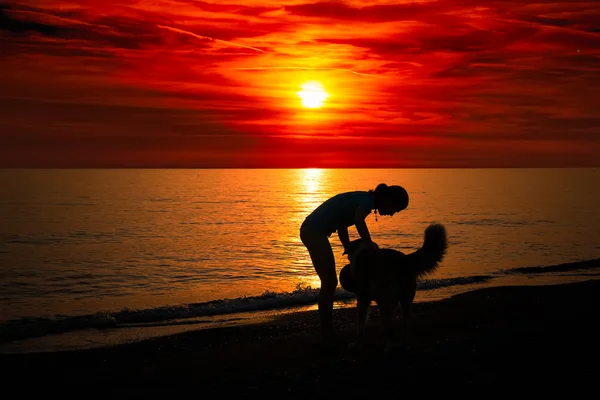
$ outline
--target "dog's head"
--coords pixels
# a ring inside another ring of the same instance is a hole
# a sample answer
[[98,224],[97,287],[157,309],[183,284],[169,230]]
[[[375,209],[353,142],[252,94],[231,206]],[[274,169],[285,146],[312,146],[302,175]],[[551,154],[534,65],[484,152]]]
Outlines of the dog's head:
[[[348,255],[348,260],[352,263],[353,261],[361,251],[368,247],[364,242],[363,238],[359,238],[351,241],[345,248],[343,255]],[[373,243],[378,250],[379,247],[374,241]]]
[[[340,277],[339,281],[343,288],[350,292],[355,292],[354,272],[356,265],[355,261],[361,252],[369,248],[364,242],[363,240],[359,238],[350,242],[345,248],[343,255],[347,255],[350,263],[343,267],[340,273]],[[379,246],[373,242],[376,249],[379,249]]]

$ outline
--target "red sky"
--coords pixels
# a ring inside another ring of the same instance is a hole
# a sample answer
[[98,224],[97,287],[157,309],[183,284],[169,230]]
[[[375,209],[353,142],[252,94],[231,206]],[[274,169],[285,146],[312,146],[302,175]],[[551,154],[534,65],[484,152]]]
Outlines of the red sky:
[[[468,0],[319,2],[267,0],[236,0],[208,2],[187,0],[89,1],[26,0],[1,3],[0,34],[0,167],[529,167],[600,166],[600,3],[538,0],[478,1]],[[297,95],[303,81],[318,80],[330,95],[320,109],[303,108]]]

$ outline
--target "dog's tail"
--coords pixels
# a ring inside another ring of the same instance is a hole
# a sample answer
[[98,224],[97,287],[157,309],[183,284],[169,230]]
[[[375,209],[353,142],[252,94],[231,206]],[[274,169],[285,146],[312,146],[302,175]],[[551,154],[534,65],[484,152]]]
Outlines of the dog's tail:
[[423,244],[421,248],[412,253],[407,255],[409,259],[409,263],[415,270],[418,279],[419,278],[426,276],[435,272],[446,253],[447,247],[447,235],[445,227],[441,224],[436,223],[428,226],[425,231]]

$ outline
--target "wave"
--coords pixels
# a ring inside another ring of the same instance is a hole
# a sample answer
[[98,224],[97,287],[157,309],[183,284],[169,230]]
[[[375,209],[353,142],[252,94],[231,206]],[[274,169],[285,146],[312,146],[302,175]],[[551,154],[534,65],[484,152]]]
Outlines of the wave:
[[120,238],[115,235],[119,234],[122,238],[123,233],[122,230],[113,230],[115,231],[99,232],[75,231],[64,234],[34,234],[30,233],[26,234],[9,234],[0,236],[0,242],[7,244],[42,245],[52,245],[70,243],[76,243],[84,241],[92,241],[96,243],[100,243],[103,241],[115,241]]
[[450,224],[461,225],[491,226],[500,227],[509,227],[526,226],[533,225],[550,224],[554,224],[556,221],[542,219],[538,220],[522,220],[491,218],[482,218],[484,219],[461,220],[451,221]]
[[[222,316],[228,314],[247,313],[309,305],[317,303],[319,290],[299,283],[294,291],[278,293],[267,291],[257,296],[247,296],[231,299],[214,300],[206,302],[136,310],[126,308],[117,312],[98,312],[94,314],[78,316],[60,316],[52,318],[22,318],[5,322],[0,324],[0,343],[86,329],[108,329],[129,328],[139,326],[177,325],[196,323],[205,323],[211,321],[192,321],[193,318]],[[425,280],[418,282],[418,290],[432,290],[444,287],[485,282],[493,276],[471,276],[446,279]],[[338,288],[334,298],[339,301],[348,301],[355,298],[354,294]]]
[[593,259],[591,260],[585,260],[574,262],[565,263],[556,265],[548,266],[544,266],[522,267],[502,270],[504,273],[513,274],[519,273],[524,274],[538,274],[558,272],[566,272],[580,270],[600,268],[600,259]]

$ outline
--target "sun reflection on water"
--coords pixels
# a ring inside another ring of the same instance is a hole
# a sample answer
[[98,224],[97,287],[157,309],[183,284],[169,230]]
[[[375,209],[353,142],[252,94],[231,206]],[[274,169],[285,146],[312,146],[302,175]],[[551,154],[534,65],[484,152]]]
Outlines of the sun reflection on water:
[[[313,168],[302,170],[303,178],[304,191],[306,195],[312,196],[320,190],[323,171],[322,169]],[[310,202],[310,199],[304,196],[303,200]]]
[[319,168],[298,169],[294,184],[297,195],[293,201],[296,203],[293,207],[296,211],[290,218],[292,223],[296,225],[298,234],[294,239],[295,244],[292,257],[292,269],[301,275],[300,283],[306,286],[310,286],[314,288],[320,288],[320,281],[316,273],[313,268],[308,252],[302,243],[299,237],[299,230],[304,218],[310,214],[324,199],[326,195],[323,190],[324,182],[327,178],[327,171]]

